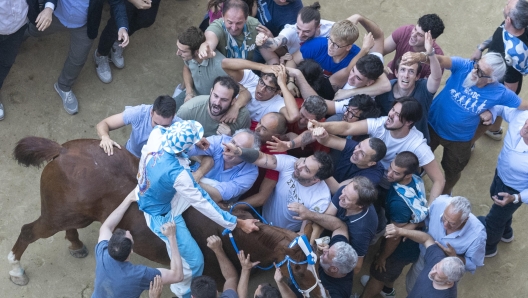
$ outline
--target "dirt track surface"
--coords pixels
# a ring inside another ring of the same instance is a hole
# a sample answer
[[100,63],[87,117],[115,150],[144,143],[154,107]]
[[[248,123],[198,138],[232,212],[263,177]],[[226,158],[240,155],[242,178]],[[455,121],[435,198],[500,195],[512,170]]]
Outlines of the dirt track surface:
[[[17,238],[23,224],[36,220],[40,213],[39,192],[40,170],[35,168],[23,168],[17,165],[11,155],[16,142],[23,137],[33,135],[53,139],[60,143],[79,138],[98,138],[94,127],[100,120],[110,115],[121,112],[126,105],[149,104],[159,95],[172,94],[175,86],[182,81],[181,71],[183,63],[176,55],[176,36],[186,27],[199,24],[205,10],[206,0],[164,0],[161,5],[156,23],[150,28],[139,31],[131,37],[131,42],[125,51],[126,67],[121,71],[112,66],[113,78],[112,84],[102,84],[97,77],[91,56],[73,88],[80,102],[79,114],[70,117],[63,109],[60,99],[53,88],[63,64],[69,42],[67,32],[39,39],[29,39],[23,44],[15,64],[2,89],[6,118],[0,124],[0,227],[0,254],[7,256]],[[421,15],[434,12],[440,15],[446,25],[446,31],[437,40],[447,55],[469,57],[479,42],[489,37],[502,20],[502,9],[505,1],[484,0],[444,1],[421,0],[395,1],[321,0],[323,19],[339,20],[359,12],[379,24],[387,36],[396,28],[404,24],[414,24]],[[99,224],[95,223],[78,232],[91,253],[86,259],[75,259],[69,255],[63,231],[47,239],[40,239],[28,247],[21,261],[30,279],[28,286],[19,287],[10,282],[8,272],[11,268],[5,258],[2,264],[4,274],[0,281],[1,297],[90,297],[93,290],[95,260],[93,250],[97,240]],[[486,265],[474,274],[467,274],[458,285],[459,297],[521,297],[528,292],[527,274],[528,260],[523,253],[528,242],[528,232],[522,229],[522,220],[527,214],[525,206],[518,210],[514,217],[515,240],[509,244],[500,243],[497,257],[485,260]],[[485,215],[490,207],[489,188],[502,143],[483,137],[477,144],[471,160],[453,193],[470,198],[474,215]],[[130,130],[126,128],[111,133],[112,138],[123,145],[127,140]],[[400,278],[396,284],[398,296],[405,297],[404,279]],[[371,250],[361,274],[366,274],[375,250]],[[131,261],[153,266],[157,265],[135,255]],[[362,292],[357,276],[354,285],[354,292]],[[163,297],[172,297],[166,287]],[[259,277],[272,281],[271,274]],[[521,96],[526,98],[526,86]],[[105,5],[105,16],[110,12]],[[436,155],[440,156],[442,150],[437,150]],[[443,80],[450,74],[447,70]],[[304,0],[305,5],[312,3]]]

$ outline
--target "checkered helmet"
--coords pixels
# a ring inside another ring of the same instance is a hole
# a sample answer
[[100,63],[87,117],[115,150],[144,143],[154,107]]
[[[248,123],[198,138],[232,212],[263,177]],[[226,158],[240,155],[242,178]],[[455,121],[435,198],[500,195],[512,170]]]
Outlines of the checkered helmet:
[[176,154],[185,151],[197,142],[203,137],[204,131],[203,126],[199,122],[192,120],[184,120],[184,121],[173,123],[170,127],[162,129],[163,133],[162,149],[167,152],[172,154]]

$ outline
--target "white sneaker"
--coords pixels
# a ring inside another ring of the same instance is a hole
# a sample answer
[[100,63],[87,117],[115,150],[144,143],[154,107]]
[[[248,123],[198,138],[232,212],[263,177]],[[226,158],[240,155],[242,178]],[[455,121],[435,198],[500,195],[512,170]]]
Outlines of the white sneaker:
[[172,97],[175,98],[180,94],[183,92],[183,88],[181,84],[179,84],[175,89]]
[[4,114],[5,116],[4,111],[4,107],[2,103],[0,103],[0,121],[4,119]]
[[365,287],[370,278],[370,276],[368,275],[365,275],[361,276],[360,280],[361,284]]
[[[370,278],[370,276],[366,275],[362,275],[360,281],[364,288],[368,282]],[[380,295],[383,297],[395,297],[395,289],[393,289],[391,293],[386,293],[382,291],[380,291]]]
[[94,61],[96,65],[96,71],[99,78],[103,83],[110,83],[112,80],[112,75],[111,70],[109,64],[108,56],[98,56],[97,53],[97,49],[96,49],[93,56]]
[[75,95],[71,90],[66,92],[61,90],[58,85],[58,83],[54,83],[54,88],[61,98],[62,100],[64,109],[66,110],[68,114],[73,115],[77,113],[78,111],[78,101]]
[[123,52],[124,48],[120,46],[118,41],[115,41],[113,45],[110,52],[110,58],[112,62],[117,68],[121,69],[125,67],[124,57],[123,56]]

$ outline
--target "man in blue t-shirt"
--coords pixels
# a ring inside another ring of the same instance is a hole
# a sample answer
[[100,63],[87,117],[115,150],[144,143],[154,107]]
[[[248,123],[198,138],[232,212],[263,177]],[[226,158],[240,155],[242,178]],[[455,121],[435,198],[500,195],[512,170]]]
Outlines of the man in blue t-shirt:
[[[456,57],[451,57],[436,55],[441,67],[451,70],[451,75],[442,91],[434,99],[429,112],[429,121],[430,146],[433,151],[441,144],[445,149],[441,163],[445,173],[446,182],[442,194],[451,194],[453,188],[461,177],[461,173],[469,161],[471,154],[471,141],[481,120],[479,115],[495,105],[502,105],[523,110],[528,109],[528,101],[523,101],[513,92],[500,83],[506,72],[506,65],[502,56],[498,53],[491,52],[484,55],[480,60],[472,61]],[[424,63],[428,56],[421,53],[412,53],[408,52],[402,58],[402,64],[411,64],[420,61]]]
[[301,0],[258,0],[258,9],[257,18],[263,26],[270,30],[273,35],[277,37],[286,24],[292,24],[296,23],[297,15],[303,7],[303,4]]
[[127,125],[132,125],[132,129],[130,137],[126,144],[126,149],[138,158],[141,156],[141,150],[143,146],[147,141],[152,130],[156,125],[160,125],[164,127],[168,127],[173,123],[178,122],[181,118],[175,117],[176,111],[176,104],[173,98],[169,96],[160,96],[155,100],[153,105],[142,105],[131,107],[126,106],[125,111],[106,118],[97,124],[96,129],[98,134],[101,139],[100,147],[109,155],[113,155],[113,146],[121,149],[121,145],[109,138],[109,132]]
[[[394,160],[390,164],[387,175],[387,180],[392,183],[391,187],[386,198],[385,209],[388,222],[400,227],[412,229],[416,226],[407,224],[417,224],[424,220],[427,215],[427,204],[423,182],[419,176],[412,174],[417,172],[419,165],[418,157],[411,152],[405,151],[398,154]],[[383,295],[394,295],[394,282],[401,274],[405,266],[417,260],[419,255],[419,244],[411,240],[402,241],[402,238],[384,239],[381,245],[377,256],[370,268],[370,277],[365,275],[360,280],[365,287],[362,297],[374,297],[381,293]]]
[[399,238],[404,237],[422,244],[426,247],[424,269],[420,274],[415,285],[409,294],[407,298],[419,298],[423,297],[436,298],[457,298],[457,282],[461,279],[465,272],[465,266],[463,261],[458,256],[446,257],[444,250],[437,245],[432,237],[428,234],[424,232],[399,228],[395,224],[391,224],[386,227],[386,238]]
[[95,248],[95,256],[96,262],[94,290],[91,298],[132,297],[139,297],[143,291],[148,289],[155,276],[160,275],[162,284],[169,284],[180,282],[183,278],[183,267],[181,258],[179,252],[176,237],[176,228],[174,223],[168,223],[163,226],[162,233],[169,239],[170,245],[171,258],[170,269],[159,268],[157,269],[141,265],[135,265],[129,262],[129,258],[132,253],[134,242],[131,232],[120,229],[115,229],[132,202],[136,201],[134,196],[128,196],[107,218],[102,225],[99,231],[98,243]]

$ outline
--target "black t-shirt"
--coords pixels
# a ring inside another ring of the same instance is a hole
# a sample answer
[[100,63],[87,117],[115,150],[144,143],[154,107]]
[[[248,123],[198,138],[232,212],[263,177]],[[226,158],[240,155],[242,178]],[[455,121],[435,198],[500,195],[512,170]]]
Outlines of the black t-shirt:
[[355,140],[350,139],[346,139],[346,144],[344,148],[341,152],[339,159],[335,166],[334,177],[338,183],[340,183],[345,180],[358,176],[363,176],[367,178],[376,186],[378,185],[384,173],[384,169],[383,165],[379,162],[369,168],[361,169],[351,162],[350,159],[355,149],[358,144]]
[[429,246],[426,250],[424,267],[417,279],[414,287],[409,294],[408,298],[457,298],[457,283],[452,287],[448,289],[442,290],[435,289],[433,286],[433,282],[429,279],[428,275],[432,268],[439,262],[446,257],[446,256],[442,249],[437,245],[436,244]]
[[[504,58],[505,52],[503,36],[503,28],[500,26],[504,25],[504,21],[496,30],[493,35],[491,43],[488,46],[488,52],[495,52],[500,53]],[[519,82],[519,86],[516,92],[517,94],[519,93],[523,78],[523,75],[514,68],[508,65],[507,69],[506,74],[504,78],[504,82],[509,83],[515,83]],[[528,45],[528,30],[526,30],[522,35],[517,37],[525,44]]]

